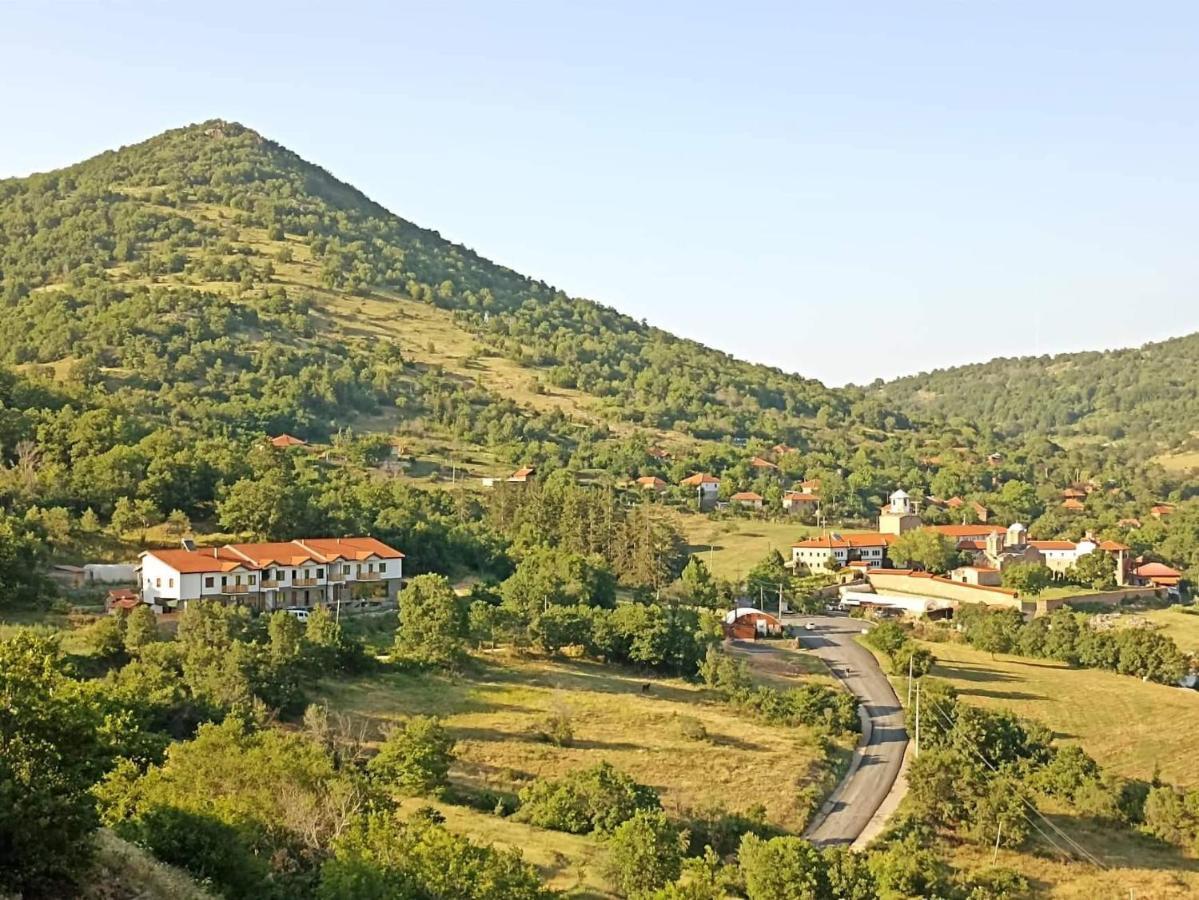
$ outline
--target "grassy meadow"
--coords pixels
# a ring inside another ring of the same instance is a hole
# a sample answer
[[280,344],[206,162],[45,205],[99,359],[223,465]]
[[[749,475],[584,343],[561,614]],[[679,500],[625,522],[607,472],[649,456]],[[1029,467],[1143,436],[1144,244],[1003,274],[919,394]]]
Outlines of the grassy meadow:
[[938,659],[931,675],[954,684],[964,701],[994,708],[1004,708],[1037,720],[1054,730],[1062,741],[1078,743],[1101,764],[1126,777],[1148,779],[1158,766],[1163,780],[1184,786],[1199,785],[1199,772],[1194,768],[1190,755],[1195,745],[1194,735],[1199,726],[1199,693],[1152,683],[1106,671],[1071,668],[1058,661],[989,654],[959,643],[926,643]]
[[[770,726],[733,713],[706,688],[677,679],[647,678],[597,663],[517,658],[498,654],[460,675],[389,673],[355,680],[322,683],[317,699],[357,720],[366,720],[373,735],[412,714],[439,715],[459,742],[450,780],[464,787],[513,794],[535,778],[556,777],[605,760],[661,793],[665,810],[675,815],[716,805],[738,812],[761,803],[770,822],[790,830],[802,829],[809,812],[800,791],[823,778],[828,769],[820,741],[807,729]],[[574,732],[569,746],[555,746],[539,734],[552,716],[567,718]],[[705,736],[695,738],[697,722]]]
[[[786,558],[790,557],[792,543],[819,534],[817,527],[790,520],[774,521],[743,518],[720,519],[694,512],[678,512],[677,523],[693,554],[700,556],[716,576],[732,580],[741,579],[774,548]],[[855,529],[837,529],[842,533],[853,533]]]

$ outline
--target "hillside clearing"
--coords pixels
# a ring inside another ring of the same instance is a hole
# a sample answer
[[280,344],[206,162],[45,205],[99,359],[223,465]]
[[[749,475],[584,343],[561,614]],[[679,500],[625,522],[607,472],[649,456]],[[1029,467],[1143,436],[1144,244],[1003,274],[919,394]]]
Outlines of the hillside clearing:
[[[751,519],[718,519],[695,512],[678,513],[676,522],[689,546],[690,551],[702,559],[715,576],[733,580],[741,579],[772,550],[777,550],[786,558],[790,557],[792,544],[799,540],[820,533],[816,527],[795,521],[774,521]],[[852,528],[841,533],[855,533]]]
[[[505,658],[480,661],[475,671],[460,676],[392,673],[352,681],[322,683],[319,696],[337,711],[368,720],[376,735],[392,723],[415,714],[439,715],[458,740],[458,757],[450,777],[461,787],[512,794],[537,777],[555,777],[605,760],[661,792],[664,808],[676,815],[716,805],[738,812],[761,803],[770,822],[789,830],[801,830],[809,811],[802,792],[813,785],[824,791],[829,768],[817,736],[808,729],[768,726],[732,712],[710,690],[678,679],[647,678],[594,663]],[[569,746],[559,748],[538,735],[551,715],[568,718],[574,733]],[[706,738],[687,737],[696,722],[702,725]]]
[[1103,765],[1126,777],[1149,779],[1158,766],[1163,780],[1182,786],[1199,785],[1199,774],[1191,764],[1195,730],[1199,728],[1199,693],[1100,670],[1073,669],[1058,661],[998,655],[993,659],[986,653],[959,643],[923,643],[938,658],[931,675],[952,683],[965,701],[987,707],[1006,709],[1039,721],[1055,731],[1063,742],[1076,742]]

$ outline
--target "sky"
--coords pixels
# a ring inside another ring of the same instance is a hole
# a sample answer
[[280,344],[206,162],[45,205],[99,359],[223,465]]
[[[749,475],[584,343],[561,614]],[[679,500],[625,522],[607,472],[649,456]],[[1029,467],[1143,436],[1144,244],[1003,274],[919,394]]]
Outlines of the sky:
[[0,9],[0,178],[53,169],[181,125],[216,118],[240,121],[331,171],[395,212],[523,273],[745,358],[842,385],[1004,356],[1134,345],[1199,330],[1199,4],[960,0],[956,2],[502,2],[78,3],[7,0]]

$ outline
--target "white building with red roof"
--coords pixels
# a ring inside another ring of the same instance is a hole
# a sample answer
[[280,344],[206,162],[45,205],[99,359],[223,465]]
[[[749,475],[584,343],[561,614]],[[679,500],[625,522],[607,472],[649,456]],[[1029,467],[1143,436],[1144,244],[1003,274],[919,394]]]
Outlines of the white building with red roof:
[[229,544],[219,547],[151,550],[143,553],[138,572],[142,601],[166,610],[185,609],[190,602],[208,600],[245,605],[263,611],[292,607],[310,608],[366,598],[395,600],[402,580],[403,553],[371,537],[348,537],[340,538],[308,538],[285,542]]

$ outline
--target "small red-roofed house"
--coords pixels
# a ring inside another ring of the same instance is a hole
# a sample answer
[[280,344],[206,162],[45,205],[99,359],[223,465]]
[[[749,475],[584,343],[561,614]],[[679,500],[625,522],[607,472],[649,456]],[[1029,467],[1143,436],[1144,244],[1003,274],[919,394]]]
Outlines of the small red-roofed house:
[[282,433],[268,439],[271,446],[277,449],[286,449],[307,446],[307,442],[295,436],[286,433]]
[[734,494],[730,497],[730,501],[746,508],[761,509],[764,502],[764,497],[756,492],[748,491],[742,491]]
[[1074,498],[1068,498],[1062,501],[1061,507],[1067,511],[1076,512],[1085,511],[1085,505],[1081,500]]

